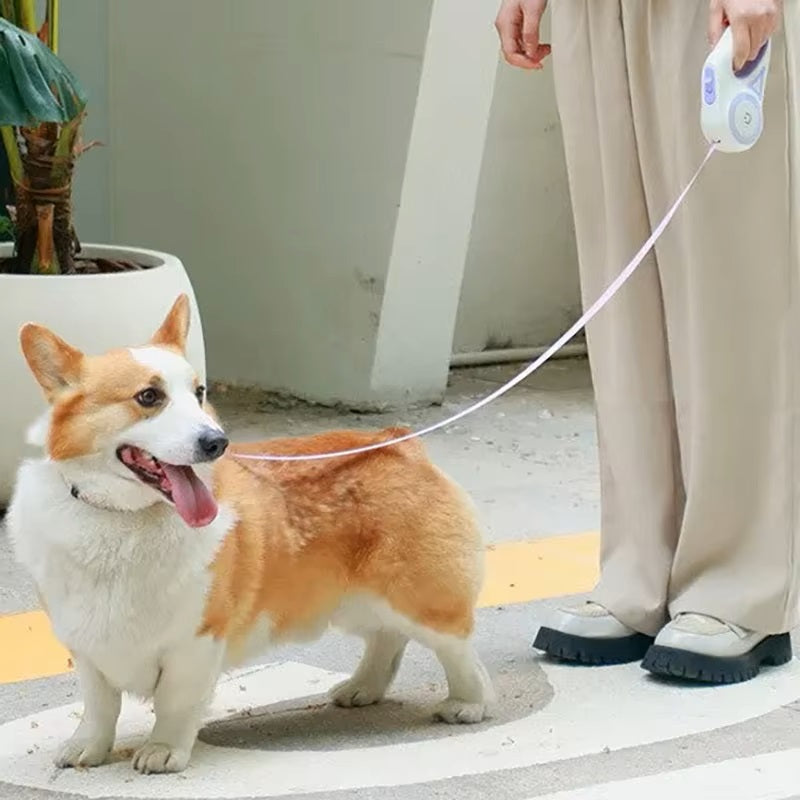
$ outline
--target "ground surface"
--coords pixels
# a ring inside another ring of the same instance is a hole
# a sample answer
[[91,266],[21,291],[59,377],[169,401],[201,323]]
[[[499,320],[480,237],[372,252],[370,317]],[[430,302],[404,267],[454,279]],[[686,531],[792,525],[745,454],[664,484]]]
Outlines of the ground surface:
[[[143,778],[131,772],[123,756],[148,728],[149,710],[133,702],[124,707],[118,761],[92,772],[56,772],[49,764],[54,747],[75,726],[80,707],[65,654],[53,641],[25,576],[13,564],[0,534],[0,798],[192,798],[297,797],[351,800],[426,800],[430,798],[513,800],[617,800],[678,794],[693,800],[785,800],[800,796],[800,669],[798,661],[741,686],[711,689],[678,687],[649,679],[636,665],[588,670],[559,666],[540,659],[529,648],[533,636],[558,596],[585,592],[595,580],[599,507],[591,386],[584,362],[558,362],[490,408],[427,441],[432,457],[472,493],[487,526],[489,573],[479,618],[478,645],[501,695],[494,718],[478,727],[454,729],[428,721],[428,709],[444,692],[443,678],[429,654],[412,646],[387,704],[351,712],[327,707],[323,691],[352,669],[360,654],[360,643],[331,634],[314,645],[281,650],[223,682],[191,767],[181,776]],[[505,367],[455,372],[445,406],[404,416],[364,417],[302,407],[254,407],[251,397],[217,396],[216,403],[236,439],[309,432],[335,426],[420,425],[440,418],[495,388],[514,369]]]

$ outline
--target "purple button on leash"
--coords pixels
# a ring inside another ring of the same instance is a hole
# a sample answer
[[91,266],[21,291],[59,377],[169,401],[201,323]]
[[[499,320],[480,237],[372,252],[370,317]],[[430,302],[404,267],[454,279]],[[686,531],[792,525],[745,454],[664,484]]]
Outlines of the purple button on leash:
[[708,65],[704,68],[703,75],[703,95],[704,101],[708,106],[714,103],[716,99],[716,77],[715,72],[712,66]]

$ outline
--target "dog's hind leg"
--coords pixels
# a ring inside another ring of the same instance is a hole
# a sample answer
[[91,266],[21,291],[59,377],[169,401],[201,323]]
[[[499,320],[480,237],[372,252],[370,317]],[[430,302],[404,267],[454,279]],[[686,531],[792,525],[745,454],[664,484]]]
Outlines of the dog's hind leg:
[[408,639],[405,635],[390,629],[383,628],[365,635],[366,647],[361,661],[356,671],[351,678],[334,688],[331,693],[332,701],[342,707],[358,707],[377,703],[382,699],[397,674]]
[[436,718],[451,724],[476,723],[483,721],[487,716],[490,704],[494,701],[494,693],[489,675],[479,658],[470,639],[449,635],[438,634],[430,644],[433,648],[446,673],[449,690],[449,696],[438,708],[435,713]]

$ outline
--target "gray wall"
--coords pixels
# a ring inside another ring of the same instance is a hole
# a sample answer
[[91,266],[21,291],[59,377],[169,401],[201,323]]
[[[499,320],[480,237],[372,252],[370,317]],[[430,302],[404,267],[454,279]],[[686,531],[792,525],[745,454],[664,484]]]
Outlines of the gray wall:
[[61,6],[61,57],[79,78],[89,95],[88,113],[83,130],[84,142],[99,140],[104,146],[94,147],[79,160],[75,175],[74,196],[76,229],[80,238],[86,242],[104,243],[112,240],[110,198],[110,176],[112,152],[110,139],[108,91],[109,64],[108,51],[108,12],[109,0],[73,0]]
[[208,0],[117,0],[110,7],[112,127],[114,134],[112,184],[114,233],[117,239],[172,251],[184,261],[196,286],[207,332],[210,370],[217,377],[307,393],[321,384],[342,389],[367,373],[395,221],[429,15],[431,0],[406,0],[402,3],[367,0],[240,0],[222,4]]
[[455,352],[549,344],[580,315],[577,258],[559,120],[556,108],[551,71],[527,73],[502,64],[498,72],[468,257],[462,289],[453,348]]
[[[62,55],[91,92],[85,138],[107,142],[83,156],[76,176],[76,215],[80,237],[168,250],[182,258],[196,287],[206,327],[210,371],[216,377],[306,393],[310,370],[316,383],[338,387],[361,380],[373,351],[432,0],[237,0],[221,4],[207,0],[75,0],[62,8]],[[578,311],[575,247],[551,72],[528,74],[500,66],[453,346],[455,351],[548,343]],[[491,26],[494,6],[487,3],[487,26]]]

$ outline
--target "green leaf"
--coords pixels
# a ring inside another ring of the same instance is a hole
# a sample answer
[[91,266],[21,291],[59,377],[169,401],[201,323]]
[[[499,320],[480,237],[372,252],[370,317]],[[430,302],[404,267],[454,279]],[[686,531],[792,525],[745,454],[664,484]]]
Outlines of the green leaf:
[[8,217],[0,215],[0,242],[14,241],[15,235],[14,225]]
[[87,100],[84,90],[62,61],[36,36],[28,33],[0,18],[0,125],[33,126],[42,122],[65,123],[75,118],[84,110]]

